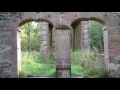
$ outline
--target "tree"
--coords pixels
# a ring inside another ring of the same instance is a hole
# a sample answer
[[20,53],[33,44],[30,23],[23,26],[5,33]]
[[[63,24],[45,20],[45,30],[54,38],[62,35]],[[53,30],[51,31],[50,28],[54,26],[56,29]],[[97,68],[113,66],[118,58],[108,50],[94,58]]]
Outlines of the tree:
[[92,49],[96,48],[99,52],[103,52],[104,51],[104,47],[103,36],[103,30],[102,32],[103,25],[95,21],[90,21],[90,35],[91,43],[91,47]]
[[40,36],[39,37],[40,33],[39,35],[40,29],[40,24],[36,24],[36,26],[33,26],[35,25],[31,22],[30,22],[28,23],[27,23],[22,26],[21,27],[21,43],[22,45],[21,46],[22,50],[29,50],[27,51],[33,50],[37,50],[35,51],[39,50],[40,38],[39,40]]

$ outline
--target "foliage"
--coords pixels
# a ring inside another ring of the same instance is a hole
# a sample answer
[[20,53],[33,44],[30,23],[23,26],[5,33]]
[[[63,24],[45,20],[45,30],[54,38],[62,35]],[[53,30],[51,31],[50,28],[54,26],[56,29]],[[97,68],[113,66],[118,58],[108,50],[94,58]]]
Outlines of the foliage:
[[46,61],[48,60],[43,60],[41,57],[40,53],[38,52],[22,52],[22,71],[20,73],[20,77],[44,77],[42,76],[46,77],[44,76],[49,77],[55,77],[55,62],[53,58],[53,56],[50,60]]
[[[72,70],[71,75],[73,77],[78,76],[82,76],[86,78],[107,78],[108,76],[108,74],[105,68],[101,58],[97,57],[94,56],[93,52],[75,52],[71,54],[71,72]],[[44,77],[42,76],[47,77],[55,77],[56,73],[55,68],[55,61],[53,56],[50,60],[47,61],[41,58],[40,53],[38,52],[22,52],[22,71],[20,72],[20,76],[21,78],[28,77]]]
[[104,52],[104,46],[103,37],[103,33],[102,28],[103,28],[102,24],[99,23],[94,21],[90,21],[90,33],[91,45],[91,49],[94,50],[95,48],[99,51],[97,52]]
[[75,76],[82,76],[88,78],[104,78],[108,77],[108,74],[106,68],[105,70],[105,66],[104,63],[103,58],[99,57],[100,56],[95,56],[93,52],[92,51],[88,52],[82,52],[78,51],[80,52],[75,52],[71,54],[72,69],[72,75]]
[[36,50],[34,51],[39,51],[40,41],[40,24],[37,24],[36,28],[32,23],[33,22],[31,22],[24,24],[21,28],[21,47],[23,51],[25,51],[29,49],[33,51]]
[[19,71],[19,78],[26,78],[27,76],[26,70],[22,69],[23,70]]
[[[50,60],[44,60],[41,56],[39,51],[40,43],[40,24],[37,24],[37,25],[35,28],[32,24],[32,22],[29,22],[21,27],[21,39],[22,57],[22,69],[19,74],[20,77],[22,78],[31,76],[38,77],[44,76],[49,77],[55,77],[55,65],[54,54],[54,50],[52,50],[52,56]],[[72,72],[71,75],[72,77],[77,76],[82,76],[88,78],[101,78],[108,77],[108,74],[104,66],[102,58],[98,58],[100,57],[94,55],[93,51],[94,51],[98,52],[103,52],[104,47],[103,44],[103,38],[102,25],[96,22],[92,21],[90,21],[90,30],[91,30],[90,34],[92,51],[88,52],[81,52],[83,51],[76,52],[72,52],[71,55],[71,68]],[[72,32],[70,32],[71,40],[71,47],[73,46],[73,31],[71,30]],[[54,40],[52,41],[54,42]],[[52,44],[54,45],[54,43]]]

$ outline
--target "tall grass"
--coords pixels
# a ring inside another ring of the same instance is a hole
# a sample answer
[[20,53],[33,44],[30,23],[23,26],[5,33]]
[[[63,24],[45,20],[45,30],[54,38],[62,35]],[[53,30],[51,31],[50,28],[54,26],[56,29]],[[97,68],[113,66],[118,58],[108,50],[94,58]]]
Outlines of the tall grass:
[[[96,55],[95,57],[94,52],[90,51],[91,52],[84,52],[80,51],[78,52],[72,52],[71,55],[71,77],[77,76],[81,76],[87,78],[107,78],[108,76],[107,70],[106,70],[104,66],[103,59],[100,57]],[[52,58],[49,60],[44,60],[41,56],[39,52],[22,52],[22,69],[20,73],[20,77],[22,78],[27,77],[34,77],[32,76],[37,77],[55,77],[55,73],[56,73],[55,69],[56,69],[55,65],[55,61],[53,55]]]
[[52,58],[49,60],[44,60],[41,56],[39,52],[22,52],[22,56],[21,54],[22,60],[22,69],[20,73],[20,77],[44,77],[42,76],[47,77],[55,77],[55,62],[53,58]]
[[78,51],[80,52],[75,52],[71,54],[72,69],[72,75],[76,75],[80,76],[78,75],[88,78],[107,78],[108,76],[108,75],[107,71],[103,62],[105,61],[103,61],[104,59],[96,55],[96,57],[94,53],[95,52],[89,51],[90,52],[86,52]]

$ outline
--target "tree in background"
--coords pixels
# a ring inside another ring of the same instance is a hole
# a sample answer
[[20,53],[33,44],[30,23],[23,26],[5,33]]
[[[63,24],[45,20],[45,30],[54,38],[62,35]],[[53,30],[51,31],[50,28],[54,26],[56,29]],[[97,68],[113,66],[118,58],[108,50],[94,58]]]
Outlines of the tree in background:
[[92,50],[96,49],[99,51],[97,52],[103,53],[104,51],[104,43],[103,38],[104,40],[103,35],[103,30],[102,32],[103,25],[95,21],[90,21],[90,34],[91,44],[91,48]]
[[[40,43],[40,23],[30,22],[28,23],[27,23],[22,26],[21,27],[21,47],[23,51],[30,51],[32,50],[39,51]],[[99,53],[100,51],[101,53],[104,52],[104,46],[103,37],[103,33],[102,28],[103,28],[102,24],[99,23],[95,21],[90,21],[90,35],[91,43],[90,41],[91,45],[91,50],[93,50],[97,49]],[[72,38],[73,35],[73,32],[70,33]],[[72,43],[72,39],[71,37],[71,41]]]
[[27,51],[25,50],[30,51],[35,51],[33,50],[38,51],[39,51],[40,43],[40,23],[30,22],[28,23],[27,23],[22,26],[21,27],[21,47],[23,51]]

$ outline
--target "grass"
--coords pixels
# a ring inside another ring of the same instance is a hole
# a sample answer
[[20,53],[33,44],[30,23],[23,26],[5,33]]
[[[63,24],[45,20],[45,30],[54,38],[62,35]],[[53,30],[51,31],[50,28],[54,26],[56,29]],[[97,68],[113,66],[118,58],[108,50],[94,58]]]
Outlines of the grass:
[[50,60],[46,60],[42,59],[40,53],[38,52],[22,52],[22,69],[20,73],[20,77],[34,77],[32,76],[37,77],[43,76],[42,77],[44,76],[45,77],[55,77],[55,61],[51,58]]
[[82,76],[86,78],[107,78],[108,76],[107,69],[106,71],[105,66],[103,62],[103,58],[102,58],[98,56],[94,56],[94,53],[92,51],[88,52],[84,52],[78,51],[80,52],[75,52],[71,54],[71,58],[72,66],[71,65],[72,70],[72,72],[71,70],[73,76]]
[[[105,68],[103,63],[102,58],[101,58],[97,56],[95,57],[93,52],[91,51],[89,52],[77,52],[71,53],[71,77],[80,76],[87,78],[107,78],[108,76],[108,74]],[[38,77],[40,76],[45,77],[45,76],[48,77],[55,77],[56,73],[55,68],[55,61],[53,56],[50,60],[45,60],[41,58],[41,56],[39,52],[22,52],[22,69],[20,73],[20,77],[22,78],[31,76]]]

